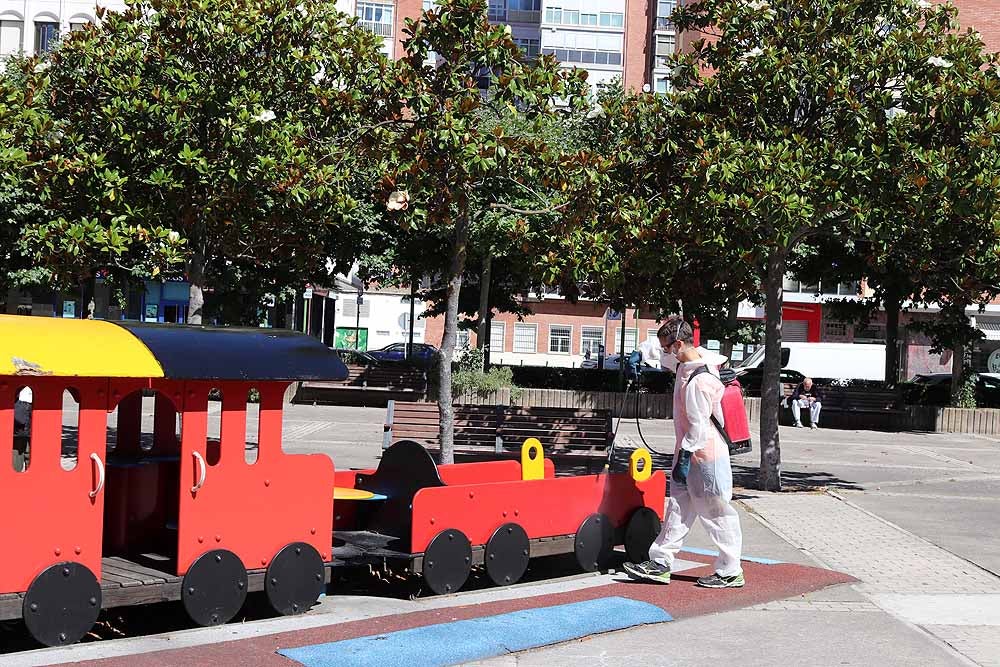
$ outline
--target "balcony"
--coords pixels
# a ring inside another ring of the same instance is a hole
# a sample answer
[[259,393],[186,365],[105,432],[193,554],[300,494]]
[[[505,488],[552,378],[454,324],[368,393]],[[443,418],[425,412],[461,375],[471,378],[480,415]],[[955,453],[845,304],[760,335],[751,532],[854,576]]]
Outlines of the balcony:
[[541,10],[518,10],[490,7],[488,16],[489,20],[496,23],[527,24],[540,25],[541,21]]
[[393,24],[385,22],[375,21],[359,20],[358,23],[361,27],[375,35],[385,38],[391,38],[393,35]]

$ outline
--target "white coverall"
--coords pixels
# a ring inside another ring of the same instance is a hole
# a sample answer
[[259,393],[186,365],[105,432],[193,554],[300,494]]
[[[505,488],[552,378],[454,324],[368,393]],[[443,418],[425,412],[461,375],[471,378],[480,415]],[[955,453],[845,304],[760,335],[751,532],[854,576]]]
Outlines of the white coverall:
[[[731,576],[741,572],[742,533],[738,514],[731,504],[733,484],[728,447],[709,418],[714,413],[720,424],[724,424],[721,401],[725,386],[718,380],[718,369],[727,359],[704,348],[697,348],[703,359],[677,365],[673,401],[673,416],[676,438],[673,462],[677,466],[681,449],[691,452],[690,466],[685,485],[670,479],[666,515],[661,531],[649,550],[649,559],[670,568],[695,520],[700,518],[720,554],[714,564],[716,573],[722,576]],[[710,373],[702,373],[691,379],[692,372],[707,364]],[[673,355],[664,355],[663,364],[668,367]]]

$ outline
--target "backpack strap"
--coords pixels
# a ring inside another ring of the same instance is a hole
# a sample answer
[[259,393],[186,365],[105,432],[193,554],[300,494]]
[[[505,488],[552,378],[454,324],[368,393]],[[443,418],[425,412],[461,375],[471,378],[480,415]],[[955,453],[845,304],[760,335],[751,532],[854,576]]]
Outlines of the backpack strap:
[[[729,448],[733,450],[733,442],[717,418],[713,413],[710,417],[713,424]],[[727,385],[718,377],[712,374],[711,373],[709,368],[707,365],[703,365],[692,372],[687,383],[690,383],[698,375],[706,373],[719,381],[725,386]]]

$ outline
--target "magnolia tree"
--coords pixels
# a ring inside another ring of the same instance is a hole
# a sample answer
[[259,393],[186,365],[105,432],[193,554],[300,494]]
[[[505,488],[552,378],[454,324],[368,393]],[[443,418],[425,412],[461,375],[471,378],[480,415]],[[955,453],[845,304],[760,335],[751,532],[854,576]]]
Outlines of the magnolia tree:
[[[914,0],[705,0],[682,5],[672,16],[679,30],[704,33],[689,52],[678,57],[673,79],[677,93],[674,100],[688,122],[699,128],[699,139],[678,173],[697,208],[685,210],[679,231],[694,237],[715,228],[738,253],[728,253],[728,261],[742,263],[758,275],[765,295],[765,350],[759,483],[762,489],[780,489],[779,407],[782,286],[789,256],[799,244],[823,235],[843,244],[856,239],[892,239],[909,226],[929,226],[941,234],[946,216],[927,213],[929,202],[949,213],[950,224],[973,224],[988,244],[992,213],[984,197],[993,189],[995,104],[992,99],[997,73],[981,66],[992,60],[982,55],[979,36],[958,30],[955,8]],[[898,214],[889,216],[879,203],[889,201]],[[952,162],[965,148],[973,151],[956,166]],[[884,244],[878,252],[891,252],[891,244]]]
[[446,260],[442,274],[446,297],[445,325],[440,358],[440,427],[442,463],[453,461],[452,363],[457,337],[460,293],[467,262],[475,218],[487,207],[511,205],[501,200],[512,185],[527,190],[551,161],[545,146],[528,135],[506,133],[501,123],[483,123],[484,114],[499,116],[511,113],[533,122],[555,113],[553,103],[558,99],[571,99],[580,80],[575,73],[562,71],[550,56],[528,64],[512,39],[510,27],[493,25],[487,19],[487,0],[446,0],[406,25],[405,56],[388,68],[394,121],[374,135],[385,148],[383,181],[387,205],[406,237],[421,248],[437,248],[441,238],[447,240],[445,253],[432,261]]
[[379,39],[356,27],[330,3],[314,0],[291,3],[275,0],[211,2],[129,0],[123,13],[103,13],[99,24],[70,34],[54,52],[26,63],[24,81],[9,92],[36,117],[18,139],[26,156],[23,173],[45,211],[23,230],[25,247],[57,278],[69,279],[96,266],[129,273],[155,275],[173,262],[183,261],[190,287],[188,322],[201,323],[204,285],[240,266],[242,275],[266,275],[284,286],[325,271],[331,253],[354,251],[337,240],[356,204],[344,188],[360,146],[367,140],[363,128],[381,121],[389,91]]

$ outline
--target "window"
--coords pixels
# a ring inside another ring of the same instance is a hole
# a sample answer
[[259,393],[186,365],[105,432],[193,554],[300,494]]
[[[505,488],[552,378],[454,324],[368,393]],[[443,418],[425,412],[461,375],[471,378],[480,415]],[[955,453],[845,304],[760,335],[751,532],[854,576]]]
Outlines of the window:
[[563,22],[567,24],[574,25],[578,25],[580,22],[580,16],[578,10],[563,10]]
[[547,23],[561,24],[563,22],[562,11],[561,7],[549,7],[546,11],[545,19]]
[[508,6],[510,10],[521,11],[540,11],[541,4],[541,0],[509,0]]
[[672,27],[670,17],[676,7],[676,0],[658,0],[657,5],[657,29],[666,29]]
[[647,332],[647,339],[657,340],[657,336],[658,328],[654,328],[652,329],[648,329]]
[[824,325],[824,332],[826,337],[843,338],[847,336],[847,325],[842,322],[826,322]]
[[623,27],[623,14],[615,12],[602,12],[600,15],[599,22],[600,26],[605,27]]
[[858,296],[860,292],[860,286],[858,282],[848,282],[846,283],[840,283],[837,287],[837,294],[841,296]]
[[490,341],[489,343],[491,352],[498,353],[504,351],[505,343],[505,324],[502,322],[491,322]]
[[54,22],[35,22],[35,50],[36,54],[41,54],[46,53],[54,48],[59,36],[59,24]]
[[598,25],[598,15],[590,13],[580,13],[580,24],[583,25],[595,26]]
[[594,357],[598,356],[604,343],[604,330],[600,327],[589,327],[585,326],[581,328],[581,354],[585,356],[590,355]]
[[670,80],[666,77],[657,77],[655,80],[655,92],[658,94],[667,94],[670,90]]
[[790,276],[785,276],[783,283],[783,290],[787,292],[799,292],[800,288],[800,284],[799,281]]
[[676,36],[672,35],[656,35],[656,49],[655,53],[656,61],[656,66],[661,67],[666,66],[669,58],[675,53],[676,47]]
[[356,9],[356,16],[360,19],[359,24],[365,29],[378,36],[385,37],[391,37],[393,34],[393,5],[367,2],[358,2]]
[[[343,300],[343,317],[356,318],[358,317],[358,305],[356,300],[354,297],[350,297]],[[360,318],[366,318],[370,317],[371,304],[367,300],[360,307]]]
[[19,54],[22,51],[23,21],[16,21],[4,20],[0,22],[0,57]]
[[588,63],[617,65],[621,65],[622,61],[622,52],[600,51],[592,49],[566,49],[547,47],[542,51],[547,54],[553,54],[559,62],[574,63]]
[[80,31],[84,30],[88,24],[88,21],[79,21],[75,22],[70,22],[70,32]]
[[540,40],[535,38],[515,38],[515,43],[522,52],[525,60],[533,60],[538,57],[540,48]]
[[[634,328],[626,328],[625,333],[625,347],[627,352],[631,352],[637,348],[637,342],[638,330]],[[616,329],[615,338],[615,347],[617,352],[621,353],[620,347],[621,345],[621,329],[620,327]]]
[[463,350],[464,349],[469,349],[470,345],[470,330],[461,330],[457,332],[457,349]]
[[549,330],[549,353],[569,354],[571,350],[572,327],[561,325],[550,325]]
[[514,330],[513,351],[516,353],[533,353],[537,352],[537,325],[532,324],[514,323]]

